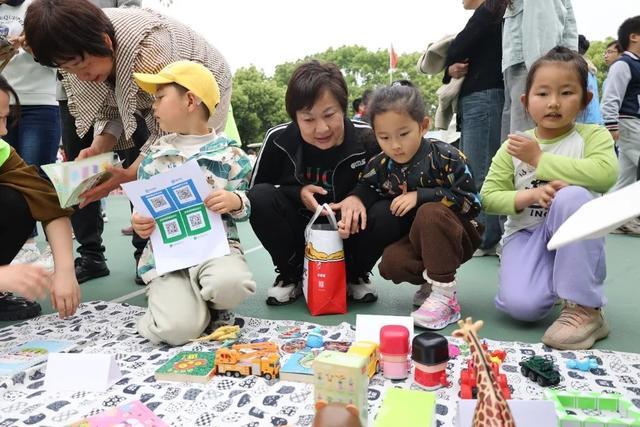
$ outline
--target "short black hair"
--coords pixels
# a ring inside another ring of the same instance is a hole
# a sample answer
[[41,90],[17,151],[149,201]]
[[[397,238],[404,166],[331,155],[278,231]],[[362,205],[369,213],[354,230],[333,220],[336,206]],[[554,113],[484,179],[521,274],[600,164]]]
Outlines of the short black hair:
[[606,49],[613,47],[617,50],[618,53],[623,53],[623,50],[618,40],[613,40],[607,44]]
[[549,63],[564,63],[573,67],[577,73],[582,91],[582,107],[585,108],[588,103],[587,93],[588,93],[587,83],[588,79],[588,64],[582,56],[576,52],[563,46],[556,46],[540,58],[533,63],[529,71],[526,79],[525,94],[525,106],[528,106],[529,97],[529,93],[532,87],[536,72],[542,66]]
[[580,34],[579,33],[578,40],[578,52],[579,54],[584,55],[588,50],[590,46],[590,42],[589,41],[584,35]]
[[618,33],[618,41],[623,51],[626,51],[629,47],[631,34],[640,34],[640,15],[632,17],[625,20],[619,28]]
[[352,101],[352,107],[355,113],[357,113],[362,102],[362,98],[357,98]]
[[372,94],[372,98],[367,108],[367,113],[372,127],[375,131],[375,116],[390,111],[407,114],[418,123],[422,123],[426,115],[426,110],[423,98],[419,90],[413,86],[406,86],[397,85],[393,86],[388,86],[378,89]]
[[342,110],[343,114],[347,114],[348,94],[348,90],[346,82],[339,68],[333,63],[328,62],[322,63],[317,60],[312,60],[301,64],[295,69],[288,83],[285,98],[285,104],[286,110],[290,118],[295,122],[296,120],[296,112],[304,109],[311,108],[315,102],[322,94],[324,90],[328,90],[336,99]]
[[[87,0],[36,0],[28,6],[24,21],[24,30],[26,41],[33,53],[34,59],[42,65],[56,68],[59,64],[78,57],[83,58],[85,54],[103,57],[112,56],[116,48],[115,30],[112,23],[102,10]],[[105,33],[110,39],[112,46],[108,45],[104,38]]]

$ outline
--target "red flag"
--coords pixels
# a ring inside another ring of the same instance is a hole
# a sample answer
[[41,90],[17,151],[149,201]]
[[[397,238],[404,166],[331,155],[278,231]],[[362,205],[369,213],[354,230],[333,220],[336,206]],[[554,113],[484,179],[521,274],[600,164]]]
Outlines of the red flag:
[[389,67],[390,71],[393,71],[397,69],[397,66],[398,56],[393,47],[393,45],[390,46],[389,55]]

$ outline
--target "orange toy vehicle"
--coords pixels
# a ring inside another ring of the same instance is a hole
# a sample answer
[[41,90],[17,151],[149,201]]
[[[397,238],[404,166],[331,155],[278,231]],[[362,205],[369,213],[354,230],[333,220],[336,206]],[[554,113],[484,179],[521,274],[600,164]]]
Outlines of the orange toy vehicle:
[[216,351],[215,362],[216,373],[237,377],[251,375],[262,376],[269,380],[279,375],[280,365],[280,358],[277,351],[277,344],[270,342],[262,342],[264,343],[244,344],[238,344],[234,345],[230,348],[223,348]]

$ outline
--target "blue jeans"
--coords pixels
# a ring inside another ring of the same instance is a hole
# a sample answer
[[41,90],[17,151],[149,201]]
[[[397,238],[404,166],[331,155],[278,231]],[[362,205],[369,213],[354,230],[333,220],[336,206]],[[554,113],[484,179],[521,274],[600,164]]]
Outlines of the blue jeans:
[[[60,142],[61,130],[60,132],[59,111],[58,106],[42,105],[22,105],[19,119],[15,126],[10,127],[7,134],[4,138],[17,152],[27,164],[38,166],[55,162]],[[35,229],[31,237],[35,237],[37,233]]]
[[[500,139],[502,111],[504,103],[504,89],[499,88],[474,92],[459,99],[459,118],[461,126],[461,148],[467,157],[472,170],[476,186],[479,192],[488,172],[493,157],[499,148],[501,143]],[[481,213],[477,219],[486,227],[480,249],[488,249],[493,247],[501,240],[502,230],[498,216]]]

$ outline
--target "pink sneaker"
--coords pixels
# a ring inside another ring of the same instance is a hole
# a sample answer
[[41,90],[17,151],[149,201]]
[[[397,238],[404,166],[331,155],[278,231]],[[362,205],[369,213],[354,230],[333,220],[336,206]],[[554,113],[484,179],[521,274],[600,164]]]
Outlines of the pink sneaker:
[[418,309],[411,313],[414,320],[415,325],[428,329],[437,330],[443,329],[448,325],[454,323],[460,319],[460,307],[456,295],[448,296],[442,293],[438,286],[433,286],[431,294]]

